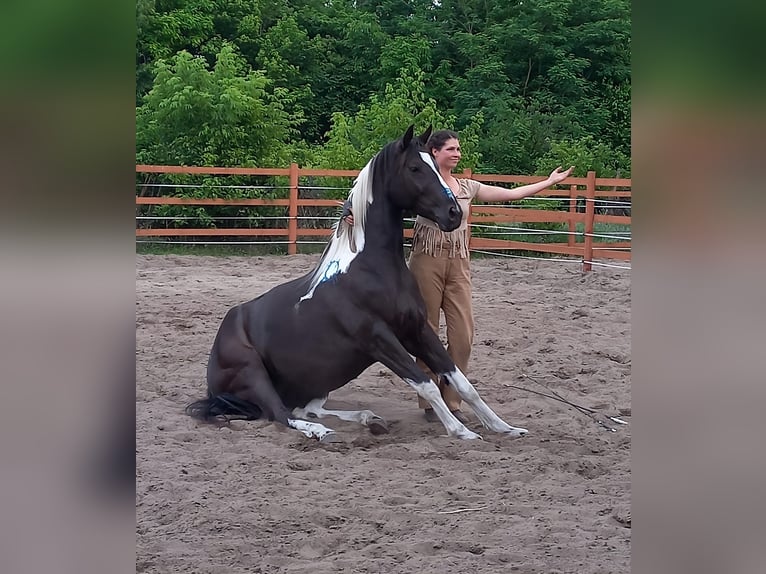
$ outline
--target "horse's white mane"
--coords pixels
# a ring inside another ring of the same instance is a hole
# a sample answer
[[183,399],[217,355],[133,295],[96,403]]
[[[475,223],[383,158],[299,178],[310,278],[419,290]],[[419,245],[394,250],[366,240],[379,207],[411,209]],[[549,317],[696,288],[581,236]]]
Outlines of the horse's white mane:
[[346,272],[351,262],[364,249],[367,208],[373,202],[372,185],[372,173],[375,157],[373,157],[359,173],[349,194],[354,222],[353,226],[341,220],[334,224],[332,236],[319,264],[312,275],[309,290],[300,300],[310,299],[316,287],[322,282],[340,273]]
[[[366,223],[366,219],[368,207],[373,202],[372,185],[372,173],[375,157],[373,157],[359,173],[349,194],[349,198],[351,201],[351,210],[354,215],[354,225],[352,226],[342,221],[336,222],[333,228],[336,233],[333,234],[333,241],[339,235],[339,239],[346,239],[356,246],[356,252],[362,251],[364,247]],[[339,234],[336,232],[340,225],[341,229]],[[341,243],[349,243],[347,241]]]

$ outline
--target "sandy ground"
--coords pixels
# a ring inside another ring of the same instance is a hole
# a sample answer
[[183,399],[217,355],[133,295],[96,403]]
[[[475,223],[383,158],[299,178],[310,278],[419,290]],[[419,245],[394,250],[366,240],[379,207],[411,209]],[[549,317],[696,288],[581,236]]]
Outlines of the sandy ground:
[[543,383],[575,403],[630,420],[630,271],[600,268],[584,276],[576,264],[514,259],[473,260],[476,336],[469,377],[489,405],[508,423],[530,429],[522,440],[503,437],[472,424],[485,441],[462,441],[446,437],[442,426],[424,421],[412,390],[380,364],[372,365],[361,377],[332,395],[327,407],[370,408],[389,422],[390,435],[374,436],[359,425],[327,418],[325,424],[343,434],[344,444],[322,445],[292,430],[262,421],[236,421],[221,429],[196,423],[182,412],[186,404],[204,395],[207,355],[220,322],[228,308],[313,268],[317,255],[257,257],[136,256],[137,465],[137,572],[168,573],[442,573],[446,571],[474,573],[627,573],[630,568],[630,425],[610,432],[567,405],[508,386],[514,385],[544,392]]

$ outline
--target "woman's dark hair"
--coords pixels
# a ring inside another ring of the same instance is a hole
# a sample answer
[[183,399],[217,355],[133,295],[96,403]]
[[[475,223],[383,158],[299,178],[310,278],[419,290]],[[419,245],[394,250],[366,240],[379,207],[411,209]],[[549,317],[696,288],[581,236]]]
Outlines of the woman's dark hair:
[[449,139],[460,139],[457,133],[451,130],[441,130],[431,134],[426,144],[426,147],[429,151],[434,149],[441,150],[441,149]]

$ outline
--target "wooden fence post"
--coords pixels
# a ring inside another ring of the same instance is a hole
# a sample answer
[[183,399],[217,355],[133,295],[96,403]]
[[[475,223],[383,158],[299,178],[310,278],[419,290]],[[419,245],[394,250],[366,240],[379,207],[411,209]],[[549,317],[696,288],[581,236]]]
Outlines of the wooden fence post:
[[587,181],[585,195],[586,200],[585,219],[585,227],[583,272],[591,271],[593,258],[593,237],[595,209],[595,198],[596,184],[595,186],[596,174],[595,170],[587,172]]
[[297,227],[298,222],[297,218],[298,214],[298,166],[295,162],[290,164],[289,185],[289,214],[288,225],[288,255],[295,255],[297,252]]
[[577,202],[577,185],[570,185],[570,201],[569,206],[570,218],[568,224],[568,229],[569,233],[568,238],[568,247],[574,247],[575,243],[576,224],[572,216],[576,214]]
[[[469,257],[470,255],[471,228],[471,207],[469,204],[469,212],[467,215],[466,243],[469,250]],[[472,171],[469,167],[463,170],[463,177],[467,179],[472,179]]]

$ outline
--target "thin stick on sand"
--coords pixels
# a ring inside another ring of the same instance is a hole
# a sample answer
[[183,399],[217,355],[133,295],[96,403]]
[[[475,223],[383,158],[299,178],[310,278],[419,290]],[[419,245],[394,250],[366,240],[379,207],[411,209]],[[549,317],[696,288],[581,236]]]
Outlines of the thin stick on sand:
[[437,514],[455,514],[464,512],[475,511],[483,510],[487,508],[486,506],[483,507],[473,508],[455,509],[457,510],[441,511],[435,513]]
[[615,423],[623,425],[629,424],[620,418],[604,415],[593,409],[576,404],[566,399],[546,385],[526,374],[522,373],[522,377],[526,378],[538,384],[550,392],[552,394],[548,394],[515,385],[505,384],[505,386],[516,389],[535,394],[561,402],[570,406],[582,414],[588,417],[608,431],[616,433],[616,429],[611,427],[597,417],[603,417]]

